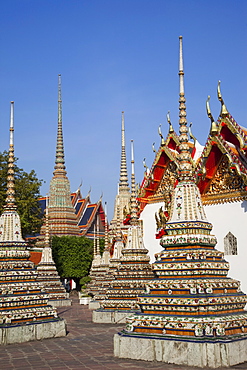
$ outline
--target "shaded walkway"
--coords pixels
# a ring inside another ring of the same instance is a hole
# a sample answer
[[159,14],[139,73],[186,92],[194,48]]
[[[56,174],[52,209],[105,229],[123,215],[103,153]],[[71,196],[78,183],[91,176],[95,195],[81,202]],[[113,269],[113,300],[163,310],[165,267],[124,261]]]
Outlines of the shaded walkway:
[[[58,369],[73,370],[83,369],[96,370],[108,370],[128,369],[132,370],[143,369],[170,370],[188,370],[194,368],[166,364],[114,358],[113,355],[113,335],[117,332],[122,329],[122,325],[117,326],[109,324],[95,324],[91,322],[91,311],[85,306],[81,306],[76,298],[73,298],[73,306],[59,309],[59,315],[67,320],[68,335],[63,338],[48,339],[41,341],[37,341],[0,347],[0,370],[7,370],[11,369],[34,370]],[[228,368],[220,368],[220,370],[232,369],[247,370],[247,363]]]

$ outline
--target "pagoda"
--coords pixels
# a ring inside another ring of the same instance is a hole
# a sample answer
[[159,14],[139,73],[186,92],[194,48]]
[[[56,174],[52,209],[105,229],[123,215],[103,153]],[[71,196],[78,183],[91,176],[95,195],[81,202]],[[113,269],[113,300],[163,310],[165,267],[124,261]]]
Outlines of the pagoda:
[[[100,258],[100,262],[98,266],[98,270],[94,281],[95,290],[94,295],[94,300],[100,303],[103,299],[104,301],[106,291],[105,287],[107,278],[108,277],[110,258],[109,244],[108,237],[108,228],[107,217],[107,213],[106,202],[105,205],[105,215],[106,219],[105,226],[105,244],[103,253],[101,257]],[[98,305],[93,307],[91,308],[97,308],[100,306]]]
[[127,234],[128,226],[124,225],[123,221],[128,213],[129,213],[130,191],[128,180],[127,165],[126,159],[125,136],[125,121],[124,112],[122,112],[121,121],[121,151],[120,172],[120,176],[118,186],[118,190],[115,201],[114,210],[114,214],[113,218],[110,223],[109,232],[110,239],[114,239],[116,233],[118,212],[119,212],[120,221],[121,225],[121,231],[123,234]]
[[49,230],[48,211],[48,207],[46,207],[46,226],[45,245],[42,251],[42,256],[40,261],[37,267],[38,274],[37,279],[43,284],[44,290],[49,296],[49,302],[53,307],[66,306],[71,306],[71,299],[69,299],[69,293],[66,292],[65,288],[61,282],[52,255],[52,251],[49,240]]
[[43,289],[43,285],[39,280],[37,276],[38,274],[32,262],[28,260],[30,254],[27,247],[27,244],[22,237],[20,219],[15,200],[14,171],[14,102],[11,102],[10,127],[10,141],[7,180],[7,195],[3,213],[0,218],[0,344],[19,343],[37,339],[38,340],[46,338],[65,336],[66,332],[65,321],[58,318],[56,310],[52,306],[47,304],[49,296]]
[[115,335],[114,342],[114,352],[116,356],[154,361],[159,361],[190,366],[217,368],[223,366],[227,367],[247,361],[247,313],[244,309],[247,299],[246,295],[240,290],[240,282],[228,277],[229,264],[224,259],[223,253],[216,250],[215,246],[217,242],[215,236],[211,235],[212,224],[208,222],[203,207],[200,193],[195,181],[195,173],[188,142],[188,135],[184,89],[184,80],[182,46],[182,37],[180,37],[179,79],[180,83],[179,108],[180,112],[179,116],[180,134],[179,139],[178,174],[177,183],[172,195],[170,217],[165,226],[165,233],[161,240],[164,251],[157,255],[157,260],[153,266],[157,278],[147,285],[147,293],[140,296],[138,302],[141,308],[141,313],[128,318],[125,330]]
[[[61,86],[61,75],[58,75],[58,118],[57,137],[56,152],[55,165],[53,175],[54,175],[50,183],[49,208],[49,221],[50,235],[63,236],[67,235],[78,236],[80,232],[74,207],[72,205],[70,193],[70,184],[66,171],[64,155],[63,135],[62,126],[62,109]],[[42,226],[41,235],[45,236],[45,225]]]
[[131,195],[130,218],[130,225],[128,228],[127,242],[125,246],[122,250],[122,254],[119,259],[119,263],[116,269],[113,273],[113,278],[107,290],[105,299],[101,304],[101,308],[93,312],[93,321],[96,322],[117,323],[125,321],[125,319],[131,312],[135,312],[140,309],[137,300],[137,296],[145,291],[145,284],[154,277],[151,267],[149,263],[150,259],[147,254],[148,250],[144,247],[142,237],[142,230],[139,223],[137,212],[136,191],[136,187],[134,169],[134,164],[133,141],[132,142],[132,156]]
[[[99,288],[97,282],[97,278],[101,273],[101,266],[100,268],[101,262],[100,244],[99,241],[99,220],[97,220],[96,225],[96,233],[95,230],[95,226],[94,229],[94,241],[93,252],[93,259],[89,275],[91,279],[90,283],[87,286],[87,291],[93,298],[97,293]],[[98,308],[98,303],[97,306]]]

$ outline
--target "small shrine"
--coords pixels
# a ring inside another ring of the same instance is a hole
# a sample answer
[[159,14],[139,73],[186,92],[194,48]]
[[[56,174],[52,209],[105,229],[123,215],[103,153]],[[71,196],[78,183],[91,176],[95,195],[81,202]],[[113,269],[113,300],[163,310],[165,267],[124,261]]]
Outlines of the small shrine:
[[114,336],[114,356],[151,361],[159,361],[181,365],[215,368],[223,366],[228,367],[247,361],[247,313],[244,309],[247,302],[247,296],[241,291],[240,282],[227,276],[229,268],[229,263],[225,261],[223,253],[214,249],[217,242],[215,235],[211,235],[212,224],[208,222],[202,203],[200,192],[196,184],[194,167],[188,143],[188,135],[184,89],[184,81],[182,43],[182,37],[180,36],[179,78],[180,82],[179,109],[179,123],[180,127],[177,183],[172,194],[170,216],[165,226],[161,244],[164,250],[156,256],[156,262],[152,265],[157,278],[147,284],[146,294],[139,296],[138,303],[141,309],[141,313],[130,316],[127,320],[126,329]]
[[118,265],[112,275],[112,279],[106,293],[105,300],[101,303],[101,307],[93,312],[93,322],[110,323],[123,322],[129,313],[139,311],[139,306],[137,302],[137,296],[145,291],[145,284],[154,277],[151,267],[149,263],[150,259],[147,254],[148,250],[144,247],[142,237],[142,231],[139,222],[137,212],[136,193],[136,189],[134,169],[134,164],[133,141],[132,142],[132,169],[131,186],[130,225],[128,229],[127,243],[121,252]]
[[37,268],[38,273],[37,278],[43,285],[44,290],[49,296],[49,302],[53,307],[66,306],[71,306],[71,299],[69,299],[69,293],[66,292],[65,288],[61,282],[52,255],[52,250],[49,241],[49,232],[48,211],[48,207],[46,207],[46,226],[45,245],[42,251],[42,255],[41,260],[38,265]]
[[65,336],[66,334],[66,326],[64,321],[58,317],[56,309],[47,303],[49,296],[43,289],[43,286],[37,277],[38,273],[33,264],[29,259],[30,253],[27,248],[27,244],[22,237],[20,219],[15,200],[14,173],[14,102],[11,102],[10,127],[10,141],[7,180],[7,191],[6,202],[3,213],[0,218],[0,344],[19,343],[34,340],[39,340],[47,338]]

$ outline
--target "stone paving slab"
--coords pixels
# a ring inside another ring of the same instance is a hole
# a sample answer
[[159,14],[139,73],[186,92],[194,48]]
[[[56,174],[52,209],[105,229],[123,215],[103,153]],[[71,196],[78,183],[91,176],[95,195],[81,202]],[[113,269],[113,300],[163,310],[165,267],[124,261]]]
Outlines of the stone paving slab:
[[[92,313],[87,306],[79,305],[79,300],[73,296],[72,306],[68,307],[63,307],[59,309],[59,315],[67,321],[67,325],[68,333],[66,337],[48,339],[18,344],[12,344],[0,347],[0,370],[77,370],[81,369],[94,370],[122,370],[127,369],[132,370],[145,369],[168,370],[191,370],[196,368],[153,362],[149,362],[115,358],[113,355],[113,335],[122,329],[122,325],[92,323]],[[217,370],[247,370],[247,362],[230,368],[220,368]]]

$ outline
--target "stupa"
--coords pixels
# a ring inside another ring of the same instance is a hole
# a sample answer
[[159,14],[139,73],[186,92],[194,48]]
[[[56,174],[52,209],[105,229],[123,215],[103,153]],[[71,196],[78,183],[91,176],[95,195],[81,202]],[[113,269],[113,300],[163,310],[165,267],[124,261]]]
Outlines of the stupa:
[[[61,75],[58,75],[58,116],[57,137],[56,150],[55,165],[53,175],[54,175],[50,182],[49,209],[49,219],[50,235],[62,236],[66,235],[79,236],[80,230],[78,225],[74,207],[72,206],[70,188],[70,183],[66,171],[64,153],[62,123],[62,108],[61,85]],[[45,236],[45,225],[43,225],[41,229],[41,238]]]
[[154,361],[159,361],[181,365],[216,368],[223,366],[227,367],[247,361],[247,313],[244,309],[247,299],[246,295],[241,291],[239,281],[226,277],[230,266],[224,259],[223,253],[216,250],[215,246],[217,242],[215,236],[211,235],[212,224],[208,222],[203,207],[199,190],[195,182],[195,175],[188,143],[188,135],[184,89],[184,80],[182,46],[182,38],[180,35],[180,60],[179,64],[180,96],[179,101],[180,121],[178,181],[172,196],[170,217],[165,226],[165,234],[162,238],[161,244],[165,250],[159,254],[153,266],[157,278],[147,285],[147,293],[139,297],[138,301],[142,312],[129,318],[125,329],[114,336],[114,356]]
[[52,251],[49,240],[49,232],[48,211],[48,207],[46,207],[46,222],[45,220],[46,226],[45,245],[42,251],[42,256],[40,261],[37,267],[38,274],[37,279],[43,284],[44,290],[49,296],[49,302],[53,307],[66,306],[71,306],[71,299],[69,299],[69,293],[66,292],[65,288],[61,282],[52,255]]
[[113,273],[113,278],[107,291],[105,300],[101,304],[101,308],[93,312],[93,322],[117,323],[125,321],[125,319],[131,312],[135,312],[139,310],[139,306],[137,302],[137,296],[145,291],[145,284],[154,277],[151,267],[149,263],[150,259],[148,255],[147,256],[148,250],[143,246],[142,231],[139,222],[137,213],[136,192],[136,187],[134,169],[134,163],[133,140],[132,143],[132,161],[131,190],[130,221],[130,225],[128,229],[127,243],[122,250],[122,254],[119,259],[119,263],[116,269]]
[[93,259],[89,275],[91,279],[90,283],[87,286],[87,291],[93,298],[97,293],[99,288],[96,280],[98,275],[100,274],[101,256],[100,252],[99,235],[99,223],[97,218],[96,225],[96,232],[95,229],[95,225],[94,228],[94,238],[93,243],[94,241],[93,252]]
[[[108,279],[108,277],[110,258],[109,244],[108,235],[107,210],[105,202],[105,215],[106,219],[105,226],[105,244],[103,253],[100,259],[100,264],[99,264],[97,273],[95,277],[94,284],[97,289],[95,291],[94,296],[94,300],[98,302],[98,303],[104,300],[106,291],[106,282]],[[99,303],[97,306],[91,307],[94,308],[99,308]]]
[[32,262],[28,260],[30,253],[27,248],[27,244],[22,237],[20,219],[15,200],[14,173],[14,102],[11,102],[10,129],[10,141],[7,180],[7,195],[3,213],[0,218],[0,344],[19,343],[37,339],[65,336],[66,332],[65,322],[58,317],[56,310],[52,306],[47,304],[49,295],[44,292],[42,285],[37,278],[37,272]]
[[129,211],[129,207],[130,197],[131,196],[130,191],[128,180],[127,163],[126,159],[125,136],[125,119],[124,112],[122,112],[121,119],[121,150],[120,171],[120,175],[117,194],[115,199],[114,210],[114,214],[113,218],[110,223],[109,231],[109,235],[112,240],[116,235],[116,231],[118,228],[118,217],[120,220],[120,229],[123,234],[127,234],[128,226],[123,224],[123,220],[124,220]]

